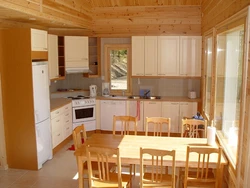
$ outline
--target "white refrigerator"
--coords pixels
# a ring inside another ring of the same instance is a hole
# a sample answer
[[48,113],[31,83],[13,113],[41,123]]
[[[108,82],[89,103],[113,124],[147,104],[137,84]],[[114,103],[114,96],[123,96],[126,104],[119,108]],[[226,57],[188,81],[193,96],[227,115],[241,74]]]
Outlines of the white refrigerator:
[[35,124],[36,130],[36,135],[37,153],[38,165],[38,169],[42,168],[42,164],[46,162],[47,160],[52,159],[52,140],[51,136],[50,113],[50,107],[49,86],[48,63],[49,62],[32,62],[33,87],[34,107]]

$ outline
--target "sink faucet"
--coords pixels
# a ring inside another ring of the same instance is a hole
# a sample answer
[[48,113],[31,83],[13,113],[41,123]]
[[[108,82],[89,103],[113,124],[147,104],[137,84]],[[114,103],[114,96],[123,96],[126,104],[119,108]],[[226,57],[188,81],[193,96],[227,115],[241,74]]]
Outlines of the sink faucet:
[[146,98],[148,93],[150,93],[150,90],[144,92],[144,96],[142,97]]

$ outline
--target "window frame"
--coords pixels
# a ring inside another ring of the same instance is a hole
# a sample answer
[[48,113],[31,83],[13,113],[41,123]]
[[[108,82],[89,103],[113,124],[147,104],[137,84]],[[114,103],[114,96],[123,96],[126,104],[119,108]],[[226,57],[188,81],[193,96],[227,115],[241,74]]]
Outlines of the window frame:
[[[132,91],[132,81],[131,77],[132,67],[132,61],[131,63],[132,57],[131,48],[131,44],[106,44],[104,45],[105,51],[105,68],[104,66],[105,74],[104,81],[110,83],[110,95],[131,95]],[[111,70],[110,59],[110,55],[109,55],[111,50],[118,50],[120,49],[127,49],[127,90],[111,90],[111,81],[110,74]]]

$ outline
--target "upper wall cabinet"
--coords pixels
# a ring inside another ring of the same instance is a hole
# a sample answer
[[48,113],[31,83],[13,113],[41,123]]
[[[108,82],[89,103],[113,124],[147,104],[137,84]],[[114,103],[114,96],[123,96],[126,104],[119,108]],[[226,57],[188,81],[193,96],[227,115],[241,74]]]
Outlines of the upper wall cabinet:
[[89,57],[88,59],[89,54],[88,37],[78,36],[66,36],[64,37],[65,41],[65,58],[66,72],[85,72],[89,70]]
[[32,51],[46,51],[48,50],[47,39],[48,41],[47,36],[47,31],[35,29],[31,29],[31,41]]
[[144,65],[145,55],[145,37],[143,36],[133,36],[132,39],[132,76],[144,76],[145,64]]
[[201,51],[202,37],[200,36],[181,36],[180,39],[180,75],[187,76],[201,76]]
[[158,75],[161,76],[179,76],[179,36],[159,36],[158,39]]
[[137,36],[132,38],[132,76],[196,76],[201,77],[201,36],[144,36]]
[[157,76],[157,36],[146,36],[145,39],[145,74],[143,75],[148,76]]
[[49,73],[50,79],[57,79],[59,77],[58,68],[58,37],[57,35],[53,35],[49,34],[48,37],[48,57],[49,69]]

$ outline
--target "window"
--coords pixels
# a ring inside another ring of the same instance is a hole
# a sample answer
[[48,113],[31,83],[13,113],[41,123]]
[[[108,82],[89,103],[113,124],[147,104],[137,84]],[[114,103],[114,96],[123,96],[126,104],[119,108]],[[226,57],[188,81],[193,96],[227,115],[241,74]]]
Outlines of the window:
[[232,162],[236,163],[236,159],[238,142],[238,132],[240,121],[240,105],[242,89],[242,76],[244,36],[244,25],[242,25],[224,32],[217,35],[217,44],[216,67],[216,82],[215,105],[215,115],[214,119],[217,129],[222,130],[217,132],[222,139],[225,145],[225,148],[232,158]]
[[204,108],[205,114],[208,120],[210,120],[210,114],[211,96],[212,78],[212,50],[213,45],[212,36],[205,38],[205,45],[206,43],[205,50],[206,48],[205,53],[206,72],[205,81],[205,89]]
[[116,44],[112,45],[105,45],[106,55],[106,81],[110,82],[110,93],[119,95],[126,94],[130,94],[131,88],[130,90],[131,84],[131,78],[130,73],[131,73],[130,69],[131,65],[131,49],[130,45],[126,44]]

